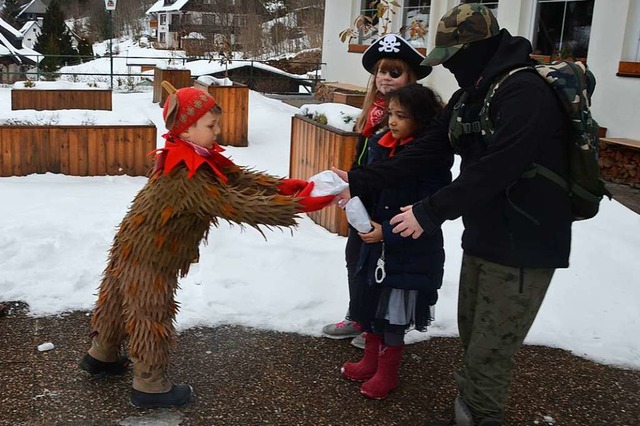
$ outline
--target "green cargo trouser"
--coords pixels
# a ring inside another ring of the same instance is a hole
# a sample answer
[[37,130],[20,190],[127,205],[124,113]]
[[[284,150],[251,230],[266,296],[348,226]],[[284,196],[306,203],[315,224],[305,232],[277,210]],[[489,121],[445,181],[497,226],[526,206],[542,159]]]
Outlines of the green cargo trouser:
[[458,305],[458,325],[464,351],[463,365],[464,369],[456,374],[456,379],[463,402],[468,406],[476,422],[488,417],[502,418],[514,366],[513,357],[522,344],[535,318],[544,298],[555,269],[518,268],[498,264],[465,254],[462,261]]

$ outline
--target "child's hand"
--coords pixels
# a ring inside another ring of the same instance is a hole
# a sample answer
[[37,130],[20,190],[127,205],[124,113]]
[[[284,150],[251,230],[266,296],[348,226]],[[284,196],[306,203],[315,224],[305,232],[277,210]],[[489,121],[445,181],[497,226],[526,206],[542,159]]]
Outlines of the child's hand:
[[383,240],[382,226],[378,223],[371,221],[371,223],[373,230],[368,233],[358,233],[362,240],[366,243],[370,244],[379,242]]
[[289,196],[294,195],[298,193],[305,188],[308,184],[308,182],[303,180],[297,179],[281,179],[278,183],[277,189],[280,194]]

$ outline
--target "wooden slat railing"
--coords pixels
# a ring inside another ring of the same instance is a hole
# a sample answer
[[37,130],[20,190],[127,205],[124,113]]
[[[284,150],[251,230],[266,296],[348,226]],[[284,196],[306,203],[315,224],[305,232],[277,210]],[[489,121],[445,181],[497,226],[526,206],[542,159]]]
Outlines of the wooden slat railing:
[[35,173],[51,172],[79,176],[116,175],[145,176],[149,171],[153,161],[147,154],[156,148],[156,138],[157,130],[154,124],[149,125],[111,126],[0,126],[0,176],[23,176]]
[[11,106],[12,110],[19,110],[32,109],[40,111],[45,110],[79,109],[102,110],[112,111],[112,92],[108,89],[89,89],[85,90],[81,89],[14,89],[11,89]]
[[[358,139],[358,133],[342,131],[316,122],[311,119],[301,115],[296,115],[292,118],[290,156],[290,165],[289,174],[291,178],[307,179],[313,175],[328,169],[332,166],[345,170],[349,169],[353,160]],[[343,210],[333,205],[319,211],[308,214],[311,219],[331,232],[346,236],[348,231],[348,224]]]

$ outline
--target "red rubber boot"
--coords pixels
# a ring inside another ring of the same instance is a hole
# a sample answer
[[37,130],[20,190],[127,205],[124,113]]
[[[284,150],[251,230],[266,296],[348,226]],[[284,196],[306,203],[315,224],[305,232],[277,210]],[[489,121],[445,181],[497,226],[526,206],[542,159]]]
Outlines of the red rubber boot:
[[364,354],[361,360],[355,363],[347,362],[342,366],[341,371],[343,377],[350,380],[362,382],[368,380],[374,376],[378,367],[378,355],[382,339],[382,335],[371,333],[365,333],[365,345]]
[[392,346],[382,345],[379,353],[378,362],[378,368],[374,376],[360,387],[360,392],[365,396],[372,399],[382,399],[387,397],[389,393],[397,387],[399,383],[399,372],[404,346]]

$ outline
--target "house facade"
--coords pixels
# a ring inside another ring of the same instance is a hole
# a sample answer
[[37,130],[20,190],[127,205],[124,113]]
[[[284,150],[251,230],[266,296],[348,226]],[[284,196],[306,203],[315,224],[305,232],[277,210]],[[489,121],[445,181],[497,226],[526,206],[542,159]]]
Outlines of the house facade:
[[21,33],[10,25],[0,18],[0,83],[11,83],[25,79],[25,72],[36,65],[41,56],[39,53],[27,47],[23,46],[23,37]]
[[48,6],[49,0],[32,0],[26,3],[25,3],[23,7],[16,17],[16,21],[23,22],[38,20],[43,18],[46,12]]
[[245,0],[159,0],[145,12],[150,16],[150,33],[155,39],[160,48],[175,49],[182,48],[186,40],[208,40],[211,48],[211,42],[227,41],[233,46],[238,45],[240,31],[247,26],[247,15],[265,13],[264,8],[255,11],[260,2]]
[[[640,98],[640,0],[498,0],[494,1],[477,1],[485,4],[493,10],[501,27],[509,30],[511,34],[525,37],[531,41],[538,58],[545,60],[568,58],[586,61],[597,78],[597,86],[594,94],[592,112],[602,127],[607,127],[607,137],[640,139],[640,110],[637,106]],[[325,0],[322,77],[326,80],[366,86],[370,75],[361,66],[362,53],[374,39],[385,33],[400,33],[416,47],[426,52],[435,45],[435,30],[441,15],[464,0],[396,0],[397,6],[392,6],[393,12],[377,18],[371,0]],[[422,83],[432,87],[446,100],[458,88],[452,75],[440,65]],[[357,30],[355,22],[373,22],[372,27],[362,26]]]

